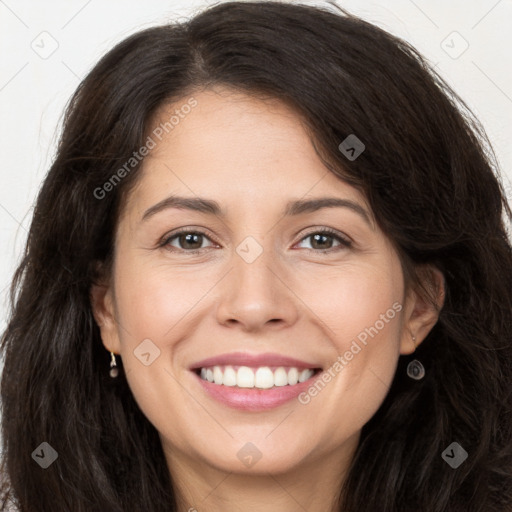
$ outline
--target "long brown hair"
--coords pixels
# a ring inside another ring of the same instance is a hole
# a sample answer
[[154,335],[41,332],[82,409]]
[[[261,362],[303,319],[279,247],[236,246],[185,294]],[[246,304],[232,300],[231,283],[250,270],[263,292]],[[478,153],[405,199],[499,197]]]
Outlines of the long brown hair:
[[[512,250],[503,219],[512,219],[489,141],[468,108],[411,45],[350,14],[296,3],[266,2],[228,2],[206,9],[189,20],[143,30],[127,38],[106,54],[85,78],[69,102],[57,154],[38,195],[26,247],[11,286],[11,316],[1,341],[4,366],[1,384],[5,508],[10,497],[21,512],[48,511],[176,511],[176,500],[157,432],[137,406],[123,373],[116,380],[108,377],[108,357],[92,314],[88,291],[97,277],[94,262],[112,263],[114,231],[124,198],[139,176],[139,164],[99,200],[96,193],[144,143],[149,121],[159,107],[217,83],[254,95],[266,95],[287,102],[305,119],[315,146],[333,173],[363,191],[382,230],[396,245],[406,266],[414,271],[424,264],[435,265],[446,277],[446,298],[438,322],[414,354],[426,368],[426,377],[418,382],[404,377],[409,357],[400,357],[395,378],[383,405],[365,426],[338,505],[343,512],[468,511],[502,512],[512,505]],[[367,147],[358,158],[350,162],[337,147],[349,134],[355,134]],[[44,441],[57,451],[58,459],[45,470],[35,463],[30,454]],[[440,455],[455,440],[468,452],[467,461],[453,470]]]

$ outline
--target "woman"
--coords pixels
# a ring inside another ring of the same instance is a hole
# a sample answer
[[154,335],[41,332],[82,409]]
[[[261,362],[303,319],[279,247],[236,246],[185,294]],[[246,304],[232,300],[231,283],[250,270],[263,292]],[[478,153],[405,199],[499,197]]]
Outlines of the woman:
[[5,496],[22,511],[214,511],[248,510],[297,511],[505,511],[512,506],[512,252],[503,221],[512,214],[497,176],[488,140],[463,103],[410,45],[347,13],[278,2],[229,2],[210,8],[186,22],[147,29],[126,39],[103,57],[78,88],[68,108],[58,153],[38,196],[24,258],[13,279],[13,312],[1,342],[5,360],[2,382]]

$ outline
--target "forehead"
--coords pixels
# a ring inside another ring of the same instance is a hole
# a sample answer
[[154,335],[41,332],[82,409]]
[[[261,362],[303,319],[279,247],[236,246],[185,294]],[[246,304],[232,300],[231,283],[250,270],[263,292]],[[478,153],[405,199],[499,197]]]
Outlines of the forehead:
[[[298,114],[285,104],[276,99],[261,100],[238,92],[217,89],[213,91],[205,91],[193,96],[197,104],[190,112],[182,117],[176,126],[166,132],[151,153],[150,158],[176,161],[185,160],[195,168],[231,169],[235,164],[244,175],[249,170],[256,170],[262,174],[264,164],[301,160],[316,160],[311,143]],[[157,129],[165,124],[181,106],[185,105],[188,97],[171,105],[161,108],[151,123]]]
[[[215,89],[192,94],[161,108],[151,120],[148,133],[155,143],[142,165],[142,174],[130,200],[139,210],[157,202],[170,193],[216,198],[221,204],[243,202],[246,206],[271,208],[274,204],[282,209],[282,204],[288,200],[329,194],[356,200],[367,206],[362,194],[333,174],[324,164],[316,152],[299,114],[286,104],[276,99],[260,99],[242,93],[224,89]],[[182,107],[189,104],[192,97],[196,104],[192,109]],[[153,133],[161,134],[160,138]]]

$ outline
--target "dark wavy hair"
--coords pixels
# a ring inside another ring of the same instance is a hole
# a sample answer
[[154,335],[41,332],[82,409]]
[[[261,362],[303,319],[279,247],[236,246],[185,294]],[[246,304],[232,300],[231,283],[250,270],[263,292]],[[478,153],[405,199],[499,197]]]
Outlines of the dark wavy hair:
[[[341,9],[268,1],[262,2],[228,2],[208,8],[183,21],[146,29],[127,38],[106,54],[82,81],[67,107],[57,154],[39,192],[23,257],[15,272],[10,291],[10,317],[0,343],[4,364],[1,386],[3,450],[3,511],[11,501],[21,512],[177,511],[177,500],[157,431],[137,406],[123,373],[115,380],[108,376],[109,357],[92,314],[90,288],[99,277],[97,262],[110,271],[116,225],[127,196],[140,175],[140,163],[100,201],[94,193],[144,144],[152,117],[164,105],[219,84],[258,97],[274,97],[292,106],[305,122],[315,149],[332,173],[364,193],[382,230],[396,246],[411,286],[419,286],[419,270],[431,265],[444,274],[446,293],[439,320],[413,355],[425,365],[426,377],[419,382],[406,378],[407,356],[400,356],[393,383],[381,407],[365,426],[339,500],[339,511],[404,512],[504,512],[512,505],[512,250],[506,224],[512,217],[492,147],[482,127],[464,102],[409,43]],[[440,455],[455,440],[470,454],[461,466],[453,470]],[[45,440],[58,452],[58,459],[45,470],[30,455]],[[350,134],[356,134],[367,149],[351,162],[337,147]]]

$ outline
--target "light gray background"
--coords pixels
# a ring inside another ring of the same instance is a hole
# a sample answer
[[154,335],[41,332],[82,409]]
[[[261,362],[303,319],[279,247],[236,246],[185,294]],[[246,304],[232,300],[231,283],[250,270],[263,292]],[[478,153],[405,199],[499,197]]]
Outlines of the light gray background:
[[[6,328],[7,289],[26,237],[36,193],[54,155],[62,112],[67,101],[79,82],[103,54],[128,35],[142,28],[185,17],[216,1],[148,0],[143,2],[114,0],[49,0],[42,2],[22,0],[0,0],[0,142],[1,146],[0,229],[0,332]],[[512,45],[512,0],[394,0],[388,1],[338,0],[338,4],[412,43],[431,61],[480,118],[493,144],[503,171],[509,197],[512,197],[512,157],[510,146],[512,127],[512,70],[510,52]],[[323,1],[301,3],[329,5]]]

